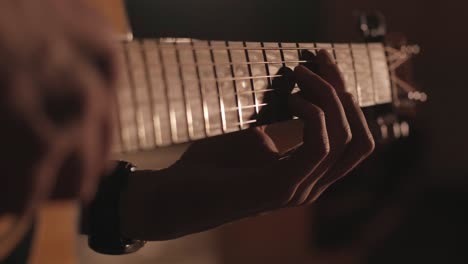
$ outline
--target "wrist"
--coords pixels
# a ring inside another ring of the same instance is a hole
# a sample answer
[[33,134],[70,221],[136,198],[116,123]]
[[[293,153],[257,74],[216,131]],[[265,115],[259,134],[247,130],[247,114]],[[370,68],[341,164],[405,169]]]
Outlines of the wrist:
[[162,184],[157,181],[160,181],[164,174],[162,170],[135,170],[128,179],[128,184],[126,189],[122,191],[121,195],[120,210],[120,219],[121,227],[120,231],[123,236],[135,239],[148,239],[149,233],[150,235],[156,224],[154,218],[156,217],[154,212],[155,209],[152,202],[158,192],[157,188]]
[[126,162],[119,162],[115,170],[107,177],[103,178],[99,186],[98,191],[93,201],[90,203],[88,211],[88,244],[94,251],[105,254],[118,255],[131,253],[136,251],[144,245],[144,241],[131,239],[122,235],[121,230],[121,207],[122,193],[126,190],[130,176],[134,170],[134,166]]

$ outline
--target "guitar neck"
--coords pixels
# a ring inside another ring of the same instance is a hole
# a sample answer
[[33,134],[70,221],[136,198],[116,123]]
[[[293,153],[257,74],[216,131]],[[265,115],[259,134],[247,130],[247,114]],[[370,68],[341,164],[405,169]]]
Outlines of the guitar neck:
[[277,71],[284,66],[292,68],[307,61],[301,59],[301,50],[308,50],[314,53],[319,49],[326,49],[333,55],[343,75],[348,91],[356,97],[361,107],[365,107],[393,102],[389,71],[384,46],[380,43],[355,44],[307,43],[269,43],[247,42],[207,41],[173,39],[169,40],[147,40],[123,42],[120,46],[124,70],[118,93],[116,114],[117,120],[115,152],[127,152],[152,149],[242,130],[260,124],[259,116],[269,103],[266,99],[272,92],[272,80],[280,76]]

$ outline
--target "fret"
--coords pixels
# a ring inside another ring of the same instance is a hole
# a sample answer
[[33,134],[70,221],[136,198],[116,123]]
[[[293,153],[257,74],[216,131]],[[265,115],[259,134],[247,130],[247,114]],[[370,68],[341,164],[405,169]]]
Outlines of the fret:
[[151,76],[150,67],[148,62],[148,58],[145,46],[145,42],[143,40],[140,44],[140,50],[145,71],[145,82],[147,93],[147,98],[149,106],[148,107],[148,112],[151,119],[146,121],[146,125],[149,127],[148,136],[151,140],[152,144],[156,146],[158,145],[157,131],[158,127],[155,123],[156,118],[156,114],[154,110],[154,106],[155,104],[153,100],[150,76]]
[[142,127],[142,114],[140,109],[138,105],[137,96],[137,87],[136,89],[137,84],[135,78],[135,72],[140,71],[141,73],[141,68],[135,67],[134,69],[133,65],[135,62],[133,57],[133,53],[138,52],[133,48],[139,43],[133,42],[127,45],[125,56],[126,56],[128,66],[128,78],[130,86],[129,86],[131,90],[130,97],[132,101],[134,109],[134,121],[136,128],[137,144],[135,147],[136,149],[140,149],[144,142],[144,130]]
[[[244,65],[247,67],[254,64],[261,64],[262,68],[266,64],[287,64],[296,65],[300,63],[307,62],[304,60],[287,60],[283,61],[281,60],[277,60],[279,61],[275,61],[267,62],[269,61],[248,62],[241,62],[231,63],[227,62],[221,63],[198,63],[194,65],[194,63],[172,63],[174,66],[179,65],[183,65],[188,64],[188,66],[209,66],[213,67],[214,66],[223,66],[227,67],[234,66]],[[244,50],[240,50],[234,49],[229,51],[237,51],[244,52]],[[297,49],[292,52],[297,53]]]
[[230,112],[226,113],[225,109],[227,108],[238,107],[238,102],[236,96],[235,80],[233,77],[233,73],[231,69],[228,51],[228,47],[226,46],[226,42],[222,41],[211,41],[211,47],[213,47],[212,54],[213,62],[215,65],[215,75],[217,79],[217,84],[219,92],[219,96],[220,100],[223,125],[223,132],[228,132],[235,131],[239,130],[238,123],[240,122],[238,113]]
[[155,147],[154,134],[152,123],[152,116],[151,105],[148,92],[149,90],[146,70],[147,68],[145,64],[142,48],[139,42],[134,42],[127,45],[127,50],[129,61],[129,65],[131,69],[131,76],[135,105],[138,135],[140,148],[145,149],[150,149]]
[[121,134],[122,129],[120,121],[120,116],[119,109],[117,103],[119,102],[115,101],[111,108],[113,108],[112,115],[113,126],[112,145],[111,153],[119,153],[124,151],[123,146],[122,136]]
[[286,65],[284,61],[285,61],[284,54],[283,50],[284,52],[284,50],[282,46],[282,43],[280,42],[279,41],[278,46],[280,52],[280,56],[282,64],[282,67],[285,67]]
[[283,63],[274,63],[282,60],[281,56],[281,52],[282,51],[278,50],[279,46],[278,43],[272,43],[266,42],[265,44],[264,42],[264,47],[269,48],[276,48],[274,49],[267,50],[265,51],[266,59],[265,61],[272,63],[267,64],[270,75],[272,75],[277,74],[280,68],[283,67]]
[[[252,93],[253,89],[253,79],[249,80],[236,80],[234,84],[235,84],[237,96],[239,111],[239,122],[241,125],[241,129],[248,128],[243,125],[243,120],[249,120],[256,112],[256,108],[250,108],[244,109],[244,106],[256,105],[255,100],[256,93]],[[251,77],[249,66],[246,64],[247,60],[246,52],[240,49],[236,49],[236,48],[245,46],[243,42],[228,42],[229,46],[232,64],[233,74],[233,78],[238,78]]]
[[[267,64],[251,64],[252,74],[252,79],[254,83],[254,91],[260,91],[271,87],[270,78],[266,77],[262,78],[253,78],[253,76],[269,76],[269,70]],[[249,60],[252,62],[266,62],[266,55],[265,50],[257,49],[255,48],[262,48],[264,43],[254,42],[249,42],[245,44],[249,48],[248,52],[249,56]],[[256,104],[263,102],[264,97],[264,93],[256,93]]]
[[286,61],[285,66],[290,68],[293,69],[297,66],[298,66],[300,59],[299,54],[299,50],[295,48],[297,48],[297,44],[295,43],[281,43],[282,48],[286,48],[283,51],[283,61]]
[[177,43],[177,47],[183,86],[184,90],[184,99],[186,103],[186,107],[188,130],[190,139],[197,139],[205,137],[206,129],[204,121],[204,117],[203,102],[200,83],[198,80],[198,75],[193,51],[192,47],[192,43]]
[[315,54],[316,44],[314,43],[298,43],[299,49],[302,50],[306,50],[310,51],[310,52]]
[[132,95],[130,79],[130,70],[128,65],[127,48],[127,44],[122,46],[118,54],[120,61],[124,61],[122,75],[121,73],[119,84],[120,89],[117,90],[117,104],[120,111],[119,112],[121,130],[122,142],[123,142],[122,146],[125,151],[133,151],[138,149],[137,128],[135,121],[135,110],[134,103],[132,99]]
[[365,45],[368,57],[369,65],[370,65],[371,79],[373,93],[374,97],[374,102],[372,103],[375,103],[375,84],[374,73],[373,62],[370,56],[370,52],[367,43]]
[[316,44],[312,43],[298,43],[298,45],[297,45],[300,50],[307,50],[307,51],[312,53],[316,55],[317,53],[317,51]]
[[[242,105],[240,101],[239,91],[238,86],[237,80],[233,80],[233,85],[235,93],[235,100],[237,107],[237,112],[238,116],[237,117],[239,121],[239,129],[243,129],[242,109]],[[233,60],[230,48],[229,42],[225,42],[227,48],[228,60],[230,64],[231,75],[234,79],[235,77],[235,71],[233,63]],[[236,45],[236,43],[232,41],[231,45]],[[227,124],[228,128],[229,127],[233,125]],[[246,72],[246,71],[241,69],[241,72]],[[241,87],[242,83],[239,83],[239,87]],[[237,52],[233,50],[233,53]],[[244,82],[246,81],[242,81],[240,82]],[[234,55],[238,55],[236,54],[234,54]]]
[[[300,50],[304,48],[292,47],[287,47],[283,48],[278,46],[279,47],[263,47],[259,46],[257,47],[252,47],[254,48],[246,47],[241,47],[233,48],[233,50],[260,50],[260,51],[264,50],[268,51],[269,50],[277,51],[284,50],[282,51],[289,50]],[[214,51],[219,50],[223,50],[226,48],[220,47],[205,47],[201,49],[213,50]],[[312,46],[313,47],[309,49],[312,51],[318,50],[321,48],[316,48],[314,44],[316,43],[304,43],[304,44]],[[264,42],[267,43],[272,43],[281,44],[281,46],[284,42],[279,43],[275,42]],[[201,50],[198,47],[197,50]],[[326,44],[328,43],[323,43]],[[164,52],[164,47],[163,50]]]
[[353,58],[351,53],[351,49],[349,44],[334,44],[335,49],[335,53],[337,65],[341,72],[345,83],[346,89],[349,93],[353,94],[354,98],[358,98],[358,95],[356,83],[356,78],[353,63]]
[[[184,50],[184,46],[186,47],[185,50],[190,47],[190,43],[183,42],[181,43],[174,43],[176,51],[176,58],[178,66],[179,75],[181,80],[182,94],[184,105],[185,114],[187,125],[187,131],[189,139],[194,139],[194,128],[192,111],[191,106],[191,101],[188,95],[188,87],[185,85],[193,85],[190,81],[187,83],[187,79],[189,80],[195,77],[195,74],[189,74],[193,72],[189,71],[183,70],[184,65],[181,63],[187,59],[187,54],[183,52]],[[188,57],[191,58],[191,56]],[[182,54],[181,52],[182,49]],[[192,90],[194,89],[189,89]]]
[[204,127],[204,132],[207,137],[209,134],[210,128],[208,106],[207,104],[205,90],[202,84],[201,79],[200,70],[198,65],[199,61],[197,54],[194,47],[194,41],[191,41],[193,59],[196,65],[195,67],[196,69],[196,74],[198,82],[197,82],[199,89],[199,93],[202,103],[202,112],[203,117],[202,119]]
[[172,133],[170,124],[169,109],[166,93],[165,76],[161,61],[160,54],[157,42],[152,40],[145,40],[143,43],[143,47],[145,51],[146,63],[148,68],[147,71],[149,76],[148,80],[149,80],[150,95],[153,106],[153,124],[156,142],[157,146],[166,146],[172,144]]
[[333,44],[329,43],[317,43],[316,42],[315,47],[320,50],[321,49],[325,49],[328,53],[332,55],[333,58],[334,51]]
[[160,47],[165,49],[164,53],[160,51],[162,67],[163,68],[166,82],[166,93],[169,109],[169,116],[171,127],[172,139],[174,143],[185,142],[188,140],[188,127],[185,108],[185,103],[180,72],[178,65],[169,63],[172,62],[177,61],[177,51],[174,43],[160,43]]
[[195,54],[197,58],[197,62],[200,63],[198,67],[202,92],[204,95],[204,117],[206,121],[207,129],[206,133],[210,136],[218,135],[223,133],[223,127],[221,105],[221,101],[219,98],[217,83],[215,79],[215,66],[203,65],[208,62],[212,64],[212,59],[210,50],[206,48],[210,44],[206,41],[198,41],[193,43],[195,50]]
[[[267,55],[266,50],[267,52],[267,48],[265,48],[265,45],[262,41],[261,43],[262,52],[263,60],[264,62],[268,62]],[[272,74],[274,74],[274,72],[272,73],[271,74],[269,68],[268,64],[270,63],[266,63],[265,65],[266,73],[269,77]],[[267,77],[268,87],[271,87],[272,85],[271,79]]]
[[390,103],[392,100],[392,91],[389,74],[385,51],[383,45],[379,43],[369,43],[368,46],[369,54],[372,66],[374,85],[375,99],[375,103],[379,104],[384,103]]
[[360,107],[370,106],[375,104],[374,95],[374,91],[372,77],[371,66],[366,44],[360,44],[352,43],[351,48],[354,61],[354,65],[356,73],[358,100]]
[[[254,82],[252,78],[250,81],[250,88],[252,92],[252,95],[255,106],[255,114],[258,114],[259,112],[258,100],[257,95],[254,91],[255,91],[254,86]],[[250,64],[251,62],[249,54],[249,53],[246,49],[244,50],[248,71],[248,76],[252,76],[253,74],[251,64]],[[243,42],[244,49],[245,48],[247,47],[247,43],[245,42]]]

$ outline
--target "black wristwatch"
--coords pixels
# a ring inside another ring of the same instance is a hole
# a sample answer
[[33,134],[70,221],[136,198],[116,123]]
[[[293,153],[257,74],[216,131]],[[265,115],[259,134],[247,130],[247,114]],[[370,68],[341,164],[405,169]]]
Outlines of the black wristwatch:
[[120,208],[121,194],[128,185],[128,178],[135,168],[132,164],[124,161],[119,161],[116,167],[111,174],[103,178],[99,185],[95,198],[91,203],[88,209],[88,244],[90,248],[99,253],[114,255],[121,255],[135,252],[144,246],[146,241],[126,238],[121,235],[120,222]]

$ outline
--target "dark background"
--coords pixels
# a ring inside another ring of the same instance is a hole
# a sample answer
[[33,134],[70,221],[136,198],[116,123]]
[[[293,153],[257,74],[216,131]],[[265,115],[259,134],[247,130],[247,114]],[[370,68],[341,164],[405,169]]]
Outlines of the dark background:
[[[174,1],[128,0],[127,5],[136,37],[187,37],[211,39],[272,41],[357,41],[362,40],[357,30],[356,11],[379,11],[384,14],[388,23],[388,31],[404,33],[410,43],[421,45],[422,53],[414,59],[414,77],[419,87],[429,94],[429,101],[421,107],[416,120],[417,137],[405,142],[399,142],[378,152],[369,162],[378,168],[364,170],[367,174],[353,175],[330,190],[313,209],[314,229],[319,231],[311,235],[311,250],[320,250],[326,253],[320,255],[331,263],[468,263],[467,221],[468,195],[468,124],[467,120],[468,76],[466,64],[468,60],[468,15],[466,2],[453,0],[441,1],[406,0],[386,1],[357,0],[343,1],[316,1],[298,0],[290,1],[268,0],[220,0]],[[356,199],[355,205],[340,201],[351,200],[363,193],[370,193],[365,200]]]

